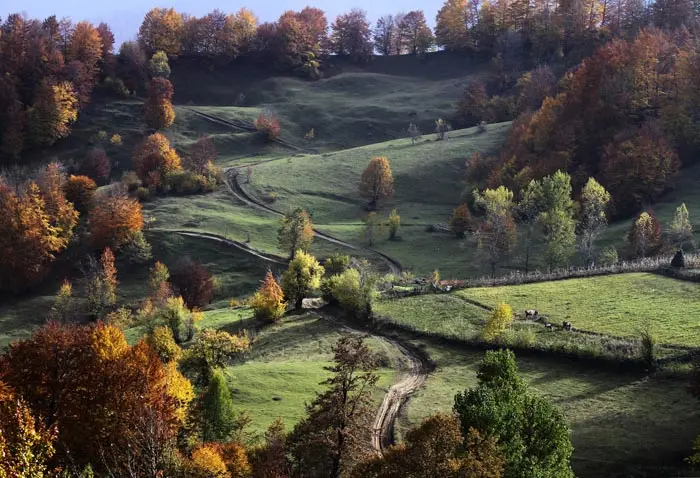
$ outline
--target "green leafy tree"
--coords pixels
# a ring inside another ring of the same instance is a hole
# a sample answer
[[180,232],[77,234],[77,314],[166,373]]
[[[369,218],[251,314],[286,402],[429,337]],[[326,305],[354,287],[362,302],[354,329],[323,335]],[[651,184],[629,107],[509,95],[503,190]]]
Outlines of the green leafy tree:
[[376,293],[374,276],[371,272],[364,270],[361,271],[354,267],[346,270],[340,274],[332,276],[327,282],[326,286],[330,291],[331,296],[342,308],[360,318],[368,318],[372,312],[372,303]]
[[320,287],[321,281],[325,271],[315,257],[300,250],[295,253],[294,258],[290,262],[288,268],[283,274],[281,280],[281,285],[284,292],[285,298],[293,302],[296,309],[301,310],[303,299],[308,296],[310,292]]
[[494,190],[486,189],[482,195],[477,195],[476,202],[486,211],[486,219],[480,227],[478,235],[479,247],[486,250],[492,273],[495,276],[497,266],[503,255],[508,254],[515,245],[516,229],[512,214],[513,206],[513,192],[502,186]]
[[587,267],[592,267],[596,255],[596,242],[598,238],[604,231],[607,226],[607,216],[606,211],[612,195],[599,183],[591,176],[581,192],[581,208],[580,219],[578,227],[579,231],[579,248],[584,257]]
[[684,243],[685,244],[692,241],[693,232],[693,228],[689,218],[689,212],[684,202],[676,210],[673,220],[670,226],[670,234],[674,243],[679,250],[683,250]]
[[542,211],[538,217],[538,221],[541,226],[547,248],[545,252],[545,257],[550,268],[565,266],[575,251],[576,242],[574,212],[574,203],[571,197],[571,178],[568,174],[558,170],[553,175],[545,177],[542,181]]
[[376,212],[372,211],[367,214],[363,220],[364,224],[363,232],[369,246],[373,246],[377,233],[377,231],[381,225],[378,218]]
[[171,73],[167,55],[162,51],[157,51],[152,57],[149,63],[149,72],[152,77],[169,78]]
[[114,263],[114,256],[110,248],[108,247],[104,249],[99,261],[91,257],[89,259],[86,274],[86,294],[88,305],[88,310],[92,317],[99,318],[107,311],[116,304],[116,290],[117,286],[116,269]]
[[297,208],[283,217],[278,233],[278,239],[281,250],[290,251],[290,257],[293,257],[297,250],[307,251],[311,246],[314,236],[313,225],[307,211],[301,208]]
[[533,243],[533,235],[536,223],[543,207],[543,191],[541,182],[535,180],[531,180],[521,193],[521,199],[517,206],[517,211],[521,221],[526,226],[525,253],[525,273],[529,273],[529,265]]
[[202,433],[202,439],[204,442],[225,441],[230,437],[234,427],[236,416],[232,396],[223,373],[220,369],[214,369],[211,374],[211,378],[208,386],[201,399]]
[[570,437],[570,431],[562,415],[549,401],[530,392],[519,374],[514,354],[509,350],[486,351],[477,373],[478,386],[455,396],[454,410],[460,418],[462,433],[466,434],[471,428],[476,430],[484,437],[497,439],[500,451],[506,461],[504,477],[523,477],[544,476],[558,478],[569,478],[574,476],[570,466],[570,461],[573,450]]
[[316,397],[307,407],[307,415],[294,429],[289,438],[290,448],[298,475],[310,478],[337,478],[347,475],[352,469],[366,454],[370,453],[370,440],[374,410],[372,398],[372,388],[377,382],[377,360],[360,336],[347,336],[340,339],[333,347],[334,365],[325,369],[333,375],[323,383],[328,389],[318,393]]

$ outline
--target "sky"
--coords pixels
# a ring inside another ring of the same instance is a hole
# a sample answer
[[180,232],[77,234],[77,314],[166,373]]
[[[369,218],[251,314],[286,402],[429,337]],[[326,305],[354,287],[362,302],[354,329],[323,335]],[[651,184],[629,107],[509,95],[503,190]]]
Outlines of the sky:
[[441,6],[443,0],[432,0],[428,2],[416,0],[402,0],[395,2],[384,0],[245,0],[241,2],[223,2],[219,0],[170,0],[168,4],[151,3],[147,0],[117,0],[113,1],[95,0],[0,0],[0,17],[4,18],[11,13],[26,13],[28,17],[42,19],[52,15],[70,17],[74,22],[87,20],[96,24],[104,21],[110,25],[115,35],[117,45],[128,40],[135,39],[139,26],[146,12],[154,7],[174,7],[178,12],[201,16],[217,8],[225,12],[234,12],[243,7],[250,9],[258,16],[260,22],[273,21],[285,10],[299,10],[308,5],[320,8],[325,11],[330,23],[339,14],[354,8],[360,8],[366,11],[372,24],[382,15],[419,9],[423,9],[429,24],[433,26],[436,13]]

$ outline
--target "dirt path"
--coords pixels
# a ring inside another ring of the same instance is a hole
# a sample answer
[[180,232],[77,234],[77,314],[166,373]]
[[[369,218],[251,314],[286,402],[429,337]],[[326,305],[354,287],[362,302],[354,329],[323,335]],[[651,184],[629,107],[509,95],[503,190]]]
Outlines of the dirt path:
[[[281,212],[272,208],[251,196],[243,190],[238,180],[239,170],[234,167],[226,171],[226,182],[231,192],[237,199],[250,206],[278,216],[284,216]],[[348,243],[318,230],[314,228],[314,232],[317,237],[331,243],[339,245],[354,250],[360,251],[377,256],[387,264],[392,273],[399,274],[402,272],[402,266],[398,261],[383,253],[372,249],[366,248]]]

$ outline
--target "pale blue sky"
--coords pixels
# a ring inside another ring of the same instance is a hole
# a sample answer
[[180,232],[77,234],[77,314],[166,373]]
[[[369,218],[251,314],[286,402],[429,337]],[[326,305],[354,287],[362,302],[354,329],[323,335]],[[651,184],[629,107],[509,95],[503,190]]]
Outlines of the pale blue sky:
[[58,17],[69,16],[75,21],[88,20],[97,23],[104,21],[111,26],[117,39],[117,44],[130,39],[134,39],[145,12],[154,7],[172,7],[181,12],[199,16],[207,13],[216,8],[226,12],[233,12],[244,6],[255,12],[261,22],[274,20],[286,9],[298,10],[307,5],[318,7],[325,11],[330,23],[339,14],[354,8],[361,8],[367,11],[372,24],[380,16],[390,13],[404,12],[417,9],[423,9],[429,24],[433,26],[435,16],[443,0],[435,0],[428,2],[416,0],[402,0],[395,2],[384,0],[248,0],[241,2],[223,2],[215,0],[170,0],[166,3],[160,3],[156,0],[152,3],[146,0],[0,0],[0,16],[4,18],[11,13],[26,13],[29,17],[42,19],[54,14]]

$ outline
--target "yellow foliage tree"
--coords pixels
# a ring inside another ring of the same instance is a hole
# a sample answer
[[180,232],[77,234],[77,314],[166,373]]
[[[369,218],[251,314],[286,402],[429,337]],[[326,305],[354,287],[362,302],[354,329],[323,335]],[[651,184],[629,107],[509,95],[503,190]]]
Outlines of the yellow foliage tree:
[[513,313],[511,307],[507,304],[501,303],[496,306],[489,318],[484,330],[484,338],[488,341],[493,341],[499,338],[511,324],[513,319]]
[[132,159],[134,168],[141,180],[149,186],[159,187],[166,174],[173,172],[182,170],[181,160],[174,148],[172,148],[167,138],[161,133],[154,133],[146,138],[137,148]]
[[301,250],[297,250],[287,270],[283,273],[281,281],[283,290],[286,298],[294,303],[296,309],[301,309],[303,300],[311,291],[320,287],[320,283],[325,271],[315,257]]
[[251,307],[254,309],[256,317],[272,321],[276,321],[283,316],[287,305],[284,299],[284,293],[269,269],[260,288],[254,295],[251,301]]
[[160,8],[154,8],[146,14],[138,33],[138,38],[140,42],[148,51],[155,52],[161,50],[171,57],[178,55],[181,47],[180,40],[183,23],[182,15],[177,12],[172,8],[168,9]]
[[389,198],[393,195],[394,189],[392,170],[389,161],[386,157],[375,157],[370,162],[362,174],[359,189],[360,194],[364,197],[370,198],[370,208],[377,208],[380,200]]
[[216,445],[210,444],[203,444],[193,451],[191,459],[196,475],[211,478],[230,478],[231,476],[228,470],[225,462],[218,450]]
[[70,82],[62,82],[55,85],[46,83],[42,85],[37,93],[35,102],[29,111],[29,122],[30,140],[35,144],[41,146],[49,146],[53,144],[59,139],[66,137],[71,133],[70,125],[77,120],[78,110],[78,99],[73,86]]

